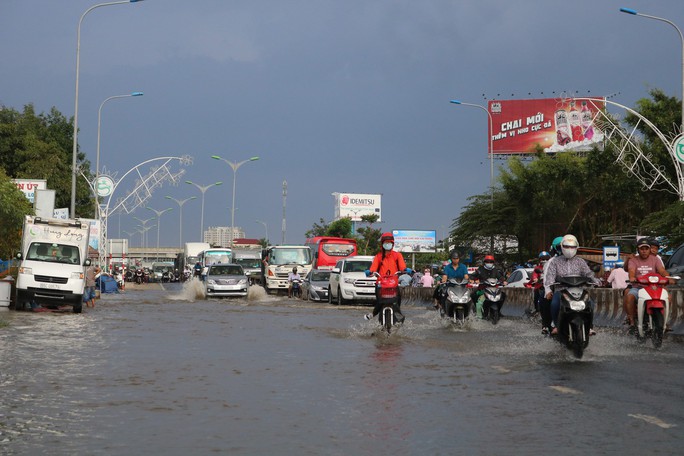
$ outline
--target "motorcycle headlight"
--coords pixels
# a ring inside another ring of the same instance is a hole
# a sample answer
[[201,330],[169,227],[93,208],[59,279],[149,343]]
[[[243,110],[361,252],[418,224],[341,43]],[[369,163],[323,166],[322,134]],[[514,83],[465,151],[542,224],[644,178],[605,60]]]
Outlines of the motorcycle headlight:
[[461,303],[466,303],[469,301],[470,297],[466,294],[463,294],[465,295],[461,295],[458,299],[458,302]]
[[448,290],[448,298],[453,301],[457,300],[457,296],[455,292],[451,290]]
[[580,311],[584,310],[586,306],[584,302],[582,301],[575,301],[573,300],[569,302],[570,308],[575,311]]

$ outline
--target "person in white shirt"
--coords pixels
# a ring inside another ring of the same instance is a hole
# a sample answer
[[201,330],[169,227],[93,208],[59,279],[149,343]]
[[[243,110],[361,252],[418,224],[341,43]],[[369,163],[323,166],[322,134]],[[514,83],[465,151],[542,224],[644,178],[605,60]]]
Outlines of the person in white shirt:
[[608,277],[607,281],[613,289],[625,289],[627,286],[629,278],[628,272],[624,270],[624,261],[618,261]]

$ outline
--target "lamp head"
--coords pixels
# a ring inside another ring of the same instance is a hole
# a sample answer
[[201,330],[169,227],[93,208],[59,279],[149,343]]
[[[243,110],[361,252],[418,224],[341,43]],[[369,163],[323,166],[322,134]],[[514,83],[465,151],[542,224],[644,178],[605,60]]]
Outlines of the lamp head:
[[621,12],[633,15],[637,15],[639,13],[635,10],[630,8],[620,8],[620,12]]

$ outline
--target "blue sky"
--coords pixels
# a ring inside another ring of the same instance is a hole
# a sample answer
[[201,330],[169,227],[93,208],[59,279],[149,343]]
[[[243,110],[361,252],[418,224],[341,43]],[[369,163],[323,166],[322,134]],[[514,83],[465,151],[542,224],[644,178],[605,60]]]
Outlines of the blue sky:
[[[79,146],[95,164],[98,107],[107,97],[141,91],[145,96],[109,101],[102,110],[101,165],[121,175],[143,161],[160,156],[194,156],[184,178],[204,185],[221,180],[225,185],[206,191],[204,226],[229,226],[233,170],[210,157],[215,154],[237,162],[256,155],[262,159],[242,166],[237,173],[235,224],[244,228],[248,237],[263,237],[265,221],[272,241],[281,240],[283,180],[287,180],[286,241],[298,244],[316,221],[333,219],[333,192],[382,193],[383,230],[402,229],[437,230],[440,239],[471,195],[488,191],[487,118],[482,110],[449,104],[450,98],[483,105],[489,99],[546,97],[575,92],[579,95],[613,95],[612,100],[631,107],[653,87],[682,98],[682,44],[674,28],[661,22],[620,13],[619,7],[630,7],[644,13],[664,17],[684,28],[684,11],[679,0],[569,1],[330,0],[147,0],[137,3],[97,8],[86,16],[81,31],[81,62],[79,104]],[[79,16],[98,1],[0,0],[0,104],[20,110],[31,102],[39,113],[54,106],[67,116],[74,116],[76,35]],[[183,241],[199,241],[200,193],[193,186],[182,184],[157,190],[148,205],[158,210],[173,207],[173,211],[162,216],[160,245],[178,245],[178,206],[163,197],[199,197],[183,206]],[[138,222],[124,215],[120,229],[132,231]],[[110,222],[110,237],[117,237],[119,222],[115,215]],[[143,208],[133,215],[147,219],[155,214]],[[125,192],[134,184],[123,180],[116,192]],[[156,243],[156,230],[152,230],[147,242]]]

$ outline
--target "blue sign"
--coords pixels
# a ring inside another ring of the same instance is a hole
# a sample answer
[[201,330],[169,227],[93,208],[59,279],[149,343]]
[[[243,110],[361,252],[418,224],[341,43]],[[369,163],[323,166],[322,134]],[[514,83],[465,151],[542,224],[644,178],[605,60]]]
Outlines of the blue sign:
[[615,267],[615,263],[620,260],[620,246],[603,246],[603,264],[604,268],[607,267],[611,267],[611,268]]

